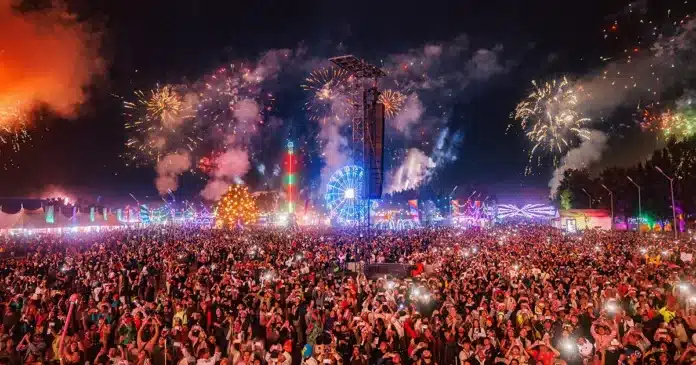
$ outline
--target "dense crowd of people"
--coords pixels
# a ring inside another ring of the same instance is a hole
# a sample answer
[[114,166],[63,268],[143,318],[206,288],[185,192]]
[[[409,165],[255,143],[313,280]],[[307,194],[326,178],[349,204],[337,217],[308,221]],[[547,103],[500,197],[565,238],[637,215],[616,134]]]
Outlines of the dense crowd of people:
[[667,235],[590,231],[570,236],[549,227],[517,225],[484,230],[424,229],[396,232],[369,232],[309,229],[305,230],[157,228],[85,234],[0,236],[0,364],[101,364],[356,365],[623,364],[696,364],[696,289],[694,285],[693,240],[685,235],[678,241]]

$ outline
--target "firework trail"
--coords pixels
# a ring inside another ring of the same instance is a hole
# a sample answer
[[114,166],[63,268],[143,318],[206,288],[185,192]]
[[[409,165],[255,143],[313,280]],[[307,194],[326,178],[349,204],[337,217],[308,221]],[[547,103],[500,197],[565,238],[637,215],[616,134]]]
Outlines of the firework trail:
[[606,56],[601,57],[603,64],[601,72],[590,79],[583,80],[583,85],[593,96],[593,112],[604,112],[627,102],[631,103],[635,100],[641,100],[645,102],[658,101],[664,92],[669,91],[672,86],[682,84],[692,75],[695,69],[693,61],[696,35],[696,22],[693,17],[695,11],[694,2],[678,2],[645,0],[628,4],[621,12],[607,17],[609,21],[602,27]]
[[385,113],[385,117],[389,119],[396,117],[401,111],[406,100],[406,96],[398,91],[389,89],[382,91],[378,99],[378,102],[384,105]]
[[581,89],[572,86],[565,77],[559,80],[554,80],[540,85],[532,81],[534,87],[531,93],[517,105],[513,119],[518,120],[528,139],[532,142],[533,146],[529,153],[530,163],[536,156],[540,161],[541,157],[538,153],[545,152],[553,157],[554,165],[557,165],[558,159],[570,149],[576,146],[578,141],[590,138],[590,132],[583,127],[591,119],[582,117],[575,109],[581,97]]
[[334,67],[329,67],[313,71],[305,80],[301,87],[310,94],[305,106],[305,110],[309,113],[310,120],[321,120],[327,118],[332,118],[339,119],[349,115],[353,105],[352,96],[350,90],[350,85],[354,80],[345,70]]

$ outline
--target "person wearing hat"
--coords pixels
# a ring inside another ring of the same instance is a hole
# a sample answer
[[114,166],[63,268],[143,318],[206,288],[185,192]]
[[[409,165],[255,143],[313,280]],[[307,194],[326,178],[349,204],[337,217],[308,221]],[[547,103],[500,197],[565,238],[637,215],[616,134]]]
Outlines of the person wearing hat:
[[614,322],[606,321],[601,318],[594,322],[590,329],[593,337],[595,341],[595,345],[598,352],[601,352],[609,347],[612,340],[616,339],[617,333],[616,326]]

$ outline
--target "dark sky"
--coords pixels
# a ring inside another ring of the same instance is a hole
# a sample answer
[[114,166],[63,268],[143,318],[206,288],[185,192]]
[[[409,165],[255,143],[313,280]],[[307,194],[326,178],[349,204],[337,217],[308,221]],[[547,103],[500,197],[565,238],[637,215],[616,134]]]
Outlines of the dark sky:
[[[505,134],[510,112],[529,87],[529,80],[557,75],[561,73],[582,74],[597,66],[596,60],[602,51],[601,28],[606,22],[606,16],[623,8],[628,3],[608,0],[586,1],[499,0],[475,1],[272,1],[264,0],[242,1],[126,0],[86,1],[71,3],[81,16],[99,25],[103,35],[102,55],[109,63],[106,75],[90,88],[90,99],[83,105],[81,116],[73,120],[56,120],[48,116],[38,123],[31,142],[23,146],[19,153],[3,154],[3,161],[11,159],[16,166],[0,173],[0,196],[20,196],[39,191],[51,184],[94,197],[126,197],[130,191],[140,196],[155,195],[153,168],[127,168],[119,157],[124,151],[125,134],[121,103],[111,95],[128,95],[135,88],[149,88],[157,82],[174,83],[195,79],[229,60],[257,57],[263,50],[303,46],[317,57],[335,56],[338,48],[377,63],[380,58],[432,43],[449,41],[461,34],[467,34],[473,48],[503,45],[509,68],[505,74],[468,88],[452,102],[450,127],[464,135],[458,160],[440,172],[434,183],[446,190],[456,185],[473,188],[484,186],[493,192],[535,187],[545,189],[551,170],[541,170],[537,176],[523,177],[526,162],[525,141],[518,131]],[[288,100],[278,100],[277,115],[287,123],[279,132],[279,138],[293,137],[307,121],[299,96],[288,95]],[[177,195],[193,197],[205,183],[198,177],[186,175]],[[274,155],[272,146],[264,155]],[[319,173],[315,166],[311,174]]]

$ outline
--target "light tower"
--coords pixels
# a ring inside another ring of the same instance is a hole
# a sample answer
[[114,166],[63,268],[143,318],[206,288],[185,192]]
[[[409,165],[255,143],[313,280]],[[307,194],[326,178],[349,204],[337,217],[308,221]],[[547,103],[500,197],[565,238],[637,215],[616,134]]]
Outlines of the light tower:
[[295,191],[295,184],[296,180],[295,173],[293,168],[294,162],[294,145],[292,141],[287,142],[287,168],[286,181],[287,203],[287,210],[289,214],[295,213],[295,203],[294,199]]

